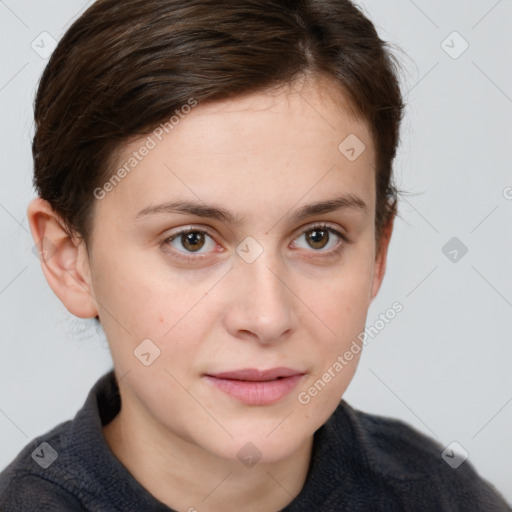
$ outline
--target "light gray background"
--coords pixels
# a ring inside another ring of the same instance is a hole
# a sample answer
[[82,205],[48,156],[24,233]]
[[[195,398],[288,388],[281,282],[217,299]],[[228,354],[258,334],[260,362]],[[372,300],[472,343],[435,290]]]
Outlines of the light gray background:
[[[368,314],[368,327],[398,299],[405,309],[374,338],[370,338],[357,373],[345,397],[349,403],[365,411],[402,419],[446,445],[455,440],[469,452],[469,461],[512,502],[512,264],[512,141],[511,0],[387,0],[359,1],[376,26],[381,37],[398,45],[405,53],[397,54],[408,72],[402,77],[408,105],[402,131],[402,141],[395,167],[399,187],[416,194],[403,198],[390,248],[387,276]],[[0,468],[4,467],[31,439],[73,416],[82,405],[92,384],[112,366],[104,336],[89,322],[72,317],[49,289],[34,253],[26,217],[26,206],[32,197],[30,140],[33,133],[32,104],[36,85],[47,61],[30,47],[43,31],[58,39],[89,3],[77,0],[28,1],[0,0],[1,67],[0,72],[1,150],[0,227],[1,232],[0,297],[2,348],[0,367]],[[454,235],[469,248],[467,253],[455,264],[441,250]],[[463,47],[454,30],[469,43],[469,49],[454,59],[445,50],[458,54]]]

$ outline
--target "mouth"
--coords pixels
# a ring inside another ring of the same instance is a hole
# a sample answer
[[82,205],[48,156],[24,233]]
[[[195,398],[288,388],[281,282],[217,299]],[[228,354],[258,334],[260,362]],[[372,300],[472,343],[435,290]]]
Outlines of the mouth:
[[291,392],[297,385],[305,374],[298,370],[280,367],[266,370],[250,369],[246,369],[210,374],[205,374],[204,377],[210,384],[239,401],[248,405],[267,405],[278,402]]

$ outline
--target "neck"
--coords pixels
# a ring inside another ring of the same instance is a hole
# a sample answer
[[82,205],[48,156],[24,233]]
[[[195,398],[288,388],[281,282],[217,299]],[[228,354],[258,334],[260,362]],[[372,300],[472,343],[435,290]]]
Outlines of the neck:
[[119,413],[103,430],[106,441],[112,451],[137,481],[157,499],[176,511],[227,512],[258,512],[264,511],[274,512],[282,509],[300,493],[306,479],[312,452],[313,436],[309,438],[288,458],[272,463],[259,462],[251,467],[246,467],[237,460],[228,460],[215,455],[159,426],[149,424],[124,405]]

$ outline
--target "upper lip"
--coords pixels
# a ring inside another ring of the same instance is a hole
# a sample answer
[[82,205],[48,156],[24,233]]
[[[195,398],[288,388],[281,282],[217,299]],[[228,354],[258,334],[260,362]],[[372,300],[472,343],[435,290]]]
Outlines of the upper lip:
[[284,367],[279,367],[265,370],[253,369],[243,369],[218,373],[212,374],[206,374],[209,376],[222,379],[227,379],[259,382],[275,380],[280,377],[289,377],[304,374],[301,371]]

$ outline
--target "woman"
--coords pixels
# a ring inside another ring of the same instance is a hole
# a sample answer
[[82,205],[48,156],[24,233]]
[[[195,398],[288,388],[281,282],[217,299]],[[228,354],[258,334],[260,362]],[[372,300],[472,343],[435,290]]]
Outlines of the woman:
[[349,1],[321,1],[98,0],[69,28],[53,54],[39,84],[35,106],[34,181],[39,196],[27,208],[31,231],[41,251],[41,267],[53,290],[73,316],[97,319],[106,333],[115,368],[96,383],[76,417],[31,442],[0,476],[1,510],[125,510],[164,511],[510,510],[501,497],[465,462],[454,471],[441,457],[441,447],[403,423],[358,412],[341,399],[353,376],[363,347],[366,313],[382,282],[398,200],[392,172],[403,108],[395,61],[369,20]]

